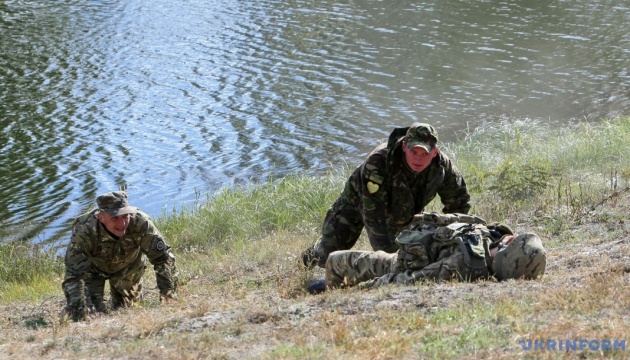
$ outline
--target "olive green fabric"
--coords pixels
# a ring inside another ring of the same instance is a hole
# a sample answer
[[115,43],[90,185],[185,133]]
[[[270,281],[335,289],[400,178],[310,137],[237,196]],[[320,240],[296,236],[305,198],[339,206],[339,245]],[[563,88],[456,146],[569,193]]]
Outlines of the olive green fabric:
[[127,193],[124,191],[112,191],[98,196],[96,200],[99,210],[106,212],[113,216],[135,213],[139,210],[137,208],[129,205]]
[[437,146],[438,136],[436,129],[432,125],[423,123],[416,123],[409,127],[406,133],[405,139],[408,148],[412,148],[416,146],[419,146],[423,148],[428,152],[431,152]]

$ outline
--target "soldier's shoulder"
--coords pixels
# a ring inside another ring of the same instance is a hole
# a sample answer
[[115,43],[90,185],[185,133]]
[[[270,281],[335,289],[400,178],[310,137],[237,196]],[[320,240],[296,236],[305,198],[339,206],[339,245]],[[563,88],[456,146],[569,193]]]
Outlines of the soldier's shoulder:
[[374,155],[378,157],[379,156],[385,156],[388,150],[387,145],[387,143],[382,143],[378,145],[369,153],[368,158],[368,159]]
[[136,208],[137,210],[135,214],[134,215],[134,219],[138,221],[150,221],[151,219],[150,215],[142,211],[138,208]]
[[369,165],[373,167],[381,167],[386,163],[388,151],[387,144],[383,143],[376,147],[368,156],[365,161],[364,165]]
[[439,162],[443,164],[446,163],[451,163],[451,160],[448,155],[441,151],[439,151],[437,156],[439,160]]
[[73,228],[75,229],[79,228],[85,231],[95,228],[98,222],[97,215],[98,210],[93,210],[76,217],[73,221]]
[[130,222],[129,231],[133,233],[143,233],[147,231],[150,227],[155,227],[151,218],[148,214],[144,212],[139,209],[135,212]]
[[454,162],[450,159],[448,155],[444,154],[443,152],[439,152],[436,158],[437,158],[437,162],[433,162],[435,164],[437,163],[437,166],[448,170],[449,171],[457,173],[460,172]]

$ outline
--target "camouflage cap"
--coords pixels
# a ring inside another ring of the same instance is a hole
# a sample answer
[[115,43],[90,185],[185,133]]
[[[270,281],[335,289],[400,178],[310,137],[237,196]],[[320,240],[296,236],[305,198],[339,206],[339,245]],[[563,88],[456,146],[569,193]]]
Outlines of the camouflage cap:
[[494,259],[492,266],[496,279],[501,280],[522,278],[529,279],[536,279],[543,276],[546,268],[546,251],[542,245],[542,241],[535,233],[523,233],[514,238],[508,245],[499,250]]
[[128,199],[127,195],[125,191],[112,191],[98,196],[96,200],[99,210],[103,211],[113,216],[135,213],[139,210],[135,207],[129,205]]
[[414,147],[419,146],[423,148],[428,152],[432,150],[437,146],[438,136],[437,132],[433,126],[425,123],[415,123],[408,129],[405,138],[408,148],[410,149]]

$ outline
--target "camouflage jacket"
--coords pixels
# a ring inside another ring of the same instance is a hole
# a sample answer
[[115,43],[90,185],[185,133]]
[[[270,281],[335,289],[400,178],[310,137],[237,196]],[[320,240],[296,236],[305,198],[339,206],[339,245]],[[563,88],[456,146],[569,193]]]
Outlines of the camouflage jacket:
[[[409,284],[422,279],[438,281],[472,281],[482,278],[488,278],[493,275],[492,265],[493,259],[490,255],[490,249],[499,246],[502,238],[506,233],[492,231],[483,224],[454,223],[434,229],[428,226],[425,231],[422,224],[418,224],[415,229],[402,231],[396,238],[400,245],[393,272],[368,282],[363,285],[369,288],[389,284]],[[490,225],[492,229],[496,231],[496,226]]]
[[438,194],[444,206],[442,213],[467,213],[470,209],[470,195],[463,177],[459,171],[447,156],[439,152],[430,165],[420,173],[413,173],[408,167],[402,147],[402,140],[408,128],[398,128],[391,133],[388,142],[380,145],[370,154],[365,162],[355,170],[346,183],[342,197],[359,208],[363,215],[364,224],[368,230],[378,234],[388,234],[393,241],[396,233],[407,226],[413,219],[413,215],[421,212]]
[[146,255],[149,261],[154,267],[157,283],[160,293],[164,295],[174,292],[177,286],[177,271],[175,263],[175,257],[148,215],[139,211],[131,216],[126,235],[117,239],[108,232],[97,218],[98,209],[79,216],[73,223],[73,230],[71,240],[68,245],[65,257],[66,270],[64,283],[70,284],[74,282],[78,285],[70,288],[79,288],[78,284],[87,272],[95,272],[106,278],[123,270],[135,261],[141,253]]

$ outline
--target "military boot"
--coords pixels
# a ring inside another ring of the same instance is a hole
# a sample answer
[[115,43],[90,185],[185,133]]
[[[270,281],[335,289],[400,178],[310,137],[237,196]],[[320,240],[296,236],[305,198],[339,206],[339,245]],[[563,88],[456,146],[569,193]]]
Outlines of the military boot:
[[314,295],[322,293],[322,292],[326,291],[326,285],[325,280],[315,280],[307,287],[307,291],[311,294]]

